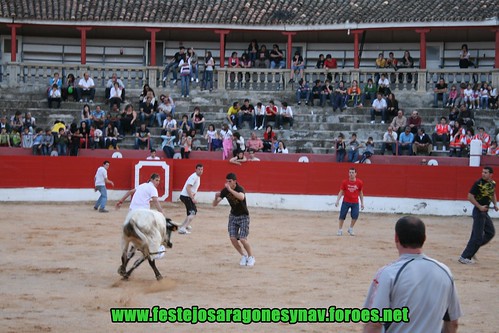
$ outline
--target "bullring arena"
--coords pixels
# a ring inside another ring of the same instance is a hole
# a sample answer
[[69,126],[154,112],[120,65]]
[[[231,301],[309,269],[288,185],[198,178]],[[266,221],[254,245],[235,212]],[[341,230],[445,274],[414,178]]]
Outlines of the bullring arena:
[[[397,258],[394,242],[394,222],[402,215],[361,213],[355,237],[336,237],[337,212],[314,212],[256,208],[250,208],[251,220],[250,237],[257,261],[254,268],[242,268],[238,266],[239,257],[230,245],[226,230],[228,207],[201,205],[189,236],[173,235],[173,248],[157,264],[165,279],[157,282],[151,269],[145,264],[134,272],[129,281],[123,281],[116,272],[120,261],[120,232],[127,208],[101,215],[93,211],[91,203],[5,203],[0,204],[2,225],[0,244],[2,255],[0,282],[2,332],[270,332],[361,332],[362,324],[319,323],[309,324],[196,324],[112,324],[110,317],[110,308],[119,307],[133,308],[158,306],[163,307],[230,307],[295,308],[362,307],[370,283],[377,269]],[[469,237],[471,220],[469,216],[449,217],[421,216],[427,227],[426,254],[448,265],[454,274],[464,314],[460,321],[459,332],[497,332],[499,321],[496,311],[499,307],[497,240],[478,252],[479,262],[472,267],[456,262]],[[184,218],[184,206],[179,202],[163,204],[172,220],[179,221]]]

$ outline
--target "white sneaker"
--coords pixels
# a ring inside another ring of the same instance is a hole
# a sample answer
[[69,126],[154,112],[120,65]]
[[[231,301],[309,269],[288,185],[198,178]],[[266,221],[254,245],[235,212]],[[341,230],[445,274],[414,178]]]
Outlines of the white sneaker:
[[255,125],[254,130],[258,130],[258,127],[256,126]]
[[248,258],[245,254],[243,257],[242,255],[240,262],[240,266],[246,266],[247,264]]
[[162,81],[164,81],[162,82],[166,81],[167,78],[165,76]]
[[93,100],[89,100],[89,103],[93,104],[94,103]]
[[82,103],[83,101],[83,99],[80,99],[79,102]]
[[186,98],[189,98],[191,96],[187,95],[186,94]]
[[446,151],[446,147],[444,146],[442,146],[442,151],[445,152]]
[[194,80],[194,78],[191,78],[191,82],[195,81]]
[[191,231],[192,230],[192,226],[190,225],[186,227],[186,230]]
[[338,230],[336,235],[338,236],[342,236],[343,234],[341,229]]
[[199,79],[196,79],[196,83],[199,83]]
[[382,119],[381,124],[385,124],[385,120],[384,122]]
[[235,124],[232,128],[233,130],[237,130],[237,126]]
[[260,130],[264,129],[263,128],[263,126],[261,126],[257,129]]
[[185,228],[185,227],[183,227],[179,229],[178,232],[180,234],[188,234],[192,233]]
[[474,264],[474,261],[471,259],[461,257],[457,260],[461,263],[464,264]]
[[374,121],[369,122],[372,124],[373,124],[376,122]]
[[246,266],[253,267],[255,263],[255,258],[253,256],[249,256],[247,259]]
[[354,229],[350,227],[349,229],[348,227],[348,234],[351,236],[355,236],[355,234],[353,230]]

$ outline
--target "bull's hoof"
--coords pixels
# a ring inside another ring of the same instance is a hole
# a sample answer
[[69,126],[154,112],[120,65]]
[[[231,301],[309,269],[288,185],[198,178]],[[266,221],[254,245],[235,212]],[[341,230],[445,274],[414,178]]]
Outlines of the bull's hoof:
[[120,266],[118,269],[118,274],[124,277],[126,275],[126,271],[124,267]]
[[157,275],[156,277],[157,281],[159,281],[163,279],[162,275]]
[[123,275],[122,280],[127,281],[128,281],[129,275]]

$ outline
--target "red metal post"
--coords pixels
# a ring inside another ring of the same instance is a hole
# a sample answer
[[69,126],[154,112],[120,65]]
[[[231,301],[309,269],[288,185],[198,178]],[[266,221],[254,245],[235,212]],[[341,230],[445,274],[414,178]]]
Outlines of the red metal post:
[[352,32],[354,36],[354,68],[357,69],[360,67],[360,63],[359,54],[360,50],[359,49],[359,35],[363,33],[363,30],[354,30]]
[[225,56],[225,35],[229,34],[230,30],[215,30],[215,33],[220,35],[220,68],[224,68]]
[[426,33],[430,32],[430,29],[416,29],[416,32],[420,34],[420,62],[419,60],[420,65],[420,69],[426,69]]
[[16,38],[17,34],[16,29],[21,27],[23,25],[19,24],[6,24],[8,25],[6,26],[11,28],[11,62],[16,62],[17,58],[17,42]]
[[288,69],[291,68],[291,61],[293,57],[292,52],[292,36],[296,35],[296,32],[282,32],[283,35],[287,36],[287,51],[286,62],[286,66]]
[[162,29],[144,29],[148,32],[150,32],[151,36],[151,45],[150,50],[151,54],[149,56],[150,62],[150,66],[156,66],[156,33],[160,31]]
[[496,29],[495,32],[495,61],[494,68],[498,69],[499,67],[499,29]]
[[82,65],[86,64],[86,32],[92,29],[91,27],[77,27],[77,30],[79,30],[81,34],[81,63]]

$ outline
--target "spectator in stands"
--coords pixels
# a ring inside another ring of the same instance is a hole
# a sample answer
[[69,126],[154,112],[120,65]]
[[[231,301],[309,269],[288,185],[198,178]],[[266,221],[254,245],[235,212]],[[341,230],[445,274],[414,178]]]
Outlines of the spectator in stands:
[[94,111],[91,112],[91,118],[90,116],[93,125],[97,128],[102,129],[104,128],[104,124],[106,117],[105,111],[102,110],[100,105],[97,105]]
[[[125,101],[125,86],[122,80],[118,78],[116,73],[113,73],[110,79],[107,81],[105,91],[105,98],[111,100],[113,97],[112,91],[113,86],[117,92],[119,90],[122,93],[118,94],[114,94],[120,96],[115,96],[120,98],[120,104],[122,102],[121,101]],[[115,86],[116,83],[118,83],[118,87]],[[120,106],[119,104],[118,107]]]
[[262,151],[263,149],[263,141],[259,138],[257,136],[255,132],[251,132],[250,140],[249,138],[246,143],[247,143],[248,150],[252,150],[251,149],[256,152]]
[[208,127],[205,137],[208,143],[208,150],[210,151],[214,151],[220,148],[222,148],[222,141],[218,132],[215,128],[214,124],[210,124]]
[[301,105],[301,99],[305,99],[305,104],[308,105],[310,99],[310,95],[311,91],[308,85],[304,80],[305,79],[301,78],[298,83],[298,87],[296,91],[296,100],[298,105]]
[[0,133],[0,147],[11,147],[10,133],[7,133],[7,132],[6,128],[1,128]]
[[269,68],[270,66],[270,54],[265,45],[261,45],[257,55],[257,59],[255,61],[255,67],[260,68]]
[[273,44],[273,49],[270,53],[270,60],[271,60],[270,64],[270,68],[274,69],[275,68],[281,69],[285,68],[286,65],[284,59],[284,55],[277,44]]
[[360,142],[357,140],[357,136],[356,133],[352,133],[351,138],[348,144],[348,162],[354,163],[357,162],[359,155]]
[[[33,145],[33,132],[29,132],[31,131],[27,128],[24,128],[24,131],[22,136],[22,140],[21,147],[31,149]],[[2,130],[4,128],[3,126]]]
[[371,104],[375,100],[377,92],[377,86],[372,82],[374,81],[370,78],[369,78],[364,86],[363,92],[361,96],[361,102],[360,106],[362,107],[365,103],[365,98],[369,99]]
[[52,104],[53,102],[57,103],[56,106],[56,108],[60,109],[62,97],[61,96],[61,92],[57,85],[58,84],[53,84],[51,88],[48,93],[48,107],[51,108],[52,108]]
[[52,133],[50,128],[46,128],[48,129],[45,129],[45,133],[42,138],[41,145],[41,155],[46,156],[50,156],[54,147],[54,137]]
[[[462,155],[462,151],[466,142],[466,133],[467,133],[465,129],[461,127],[459,120],[456,120],[450,134],[450,141],[449,148],[450,152],[449,156],[451,157],[455,155],[459,157],[463,156]],[[472,139],[472,129],[469,129],[470,137],[470,143]]]
[[419,127],[421,127],[422,123],[422,119],[419,115],[418,111],[414,110],[411,115],[412,116],[408,118],[408,122],[407,124],[410,128],[412,133],[415,134],[416,134]]
[[487,109],[489,104],[489,92],[488,85],[485,81],[481,86],[480,91],[480,105],[483,110]]
[[455,104],[458,98],[458,92],[455,84],[453,84],[449,92],[447,102],[445,106],[448,107],[454,107]]
[[[69,142],[68,136],[65,130],[65,128],[59,128],[58,133],[54,139],[54,143],[57,147],[57,150],[58,156],[67,156],[67,150]],[[35,149],[36,137],[35,135],[34,139],[33,144],[33,149]],[[39,129],[40,131],[36,133],[40,135],[43,134],[43,130]]]
[[60,77],[58,72],[55,72],[53,76],[49,81],[49,89],[51,89],[52,88],[54,84],[56,84],[59,91],[63,90],[62,89],[62,80]]
[[[394,69],[396,72],[398,69],[398,60],[394,58],[394,54],[393,52],[389,52],[389,56],[386,60],[386,67]],[[393,73],[389,75],[390,77],[390,81],[391,83],[395,83],[396,81],[396,75]]]
[[80,143],[80,147],[83,148],[87,148],[88,142],[89,144],[90,128],[85,121],[81,121],[83,122],[80,122],[79,132],[81,136]]
[[[331,69],[337,69],[337,62],[335,58],[333,58],[331,54],[327,54],[324,63],[324,70],[325,68],[327,73],[326,78],[332,82],[333,80],[333,76],[331,72],[328,71]],[[336,80],[337,75],[335,75],[334,80]]]
[[391,91],[390,88],[390,83],[385,74],[383,73],[382,72],[381,76],[378,81],[378,92],[379,92],[385,97],[389,95]]
[[472,63],[470,59],[471,57],[471,53],[469,52],[467,44],[462,44],[461,50],[459,56],[459,67],[462,68],[474,67],[473,61]]
[[249,58],[248,54],[247,53],[243,53],[241,56],[240,60],[240,64],[241,68],[251,68],[253,67],[253,63],[252,62]]
[[324,67],[325,57],[324,59],[324,54],[320,54],[316,64],[315,68],[319,69],[323,69]]
[[271,125],[267,125],[266,128],[266,129],[263,135],[263,152],[271,152],[272,150],[272,143],[276,136]]
[[175,136],[173,136],[170,130],[166,130],[166,132],[159,137],[163,140],[161,148],[168,159],[172,159],[173,158],[175,153],[174,148]]
[[97,128],[96,129],[94,125],[90,125],[90,148],[92,149],[103,148],[103,134],[102,130],[101,130]]
[[175,104],[173,100],[170,96],[171,95],[166,95],[162,94],[161,96],[160,94],[160,102],[157,108],[158,113],[157,111],[156,117],[159,127],[162,127],[163,123],[166,118],[168,114],[170,114],[174,115],[175,111]]
[[254,66],[256,61],[259,49],[259,47],[256,39],[253,39],[248,46],[248,49],[247,49],[249,56],[249,58],[252,62]]
[[438,100],[442,100],[443,107],[445,107],[447,103],[447,89],[448,85],[447,84],[443,78],[440,78],[438,83],[435,85],[434,92],[434,103],[433,107],[437,108],[438,106]]
[[[118,149],[117,148],[118,136],[119,135],[118,130],[114,125],[113,123],[109,123],[105,129],[104,133],[105,141],[105,148],[109,150],[111,145],[114,150]],[[136,141],[135,149],[138,149],[137,142],[137,138]],[[145,124],[143,124],[144,126],[145,128]],[[136,133],[139,134],[139,132]]]
[[421,152],[425,155],[431,155],[433,147],[432,145],[432,141],[429,135],[425,133],[425,132],[424,128],[420,127],[418,130],[417,134],[414,138],[413,148],[412,148],[414,156]]
[[459,115],[459,109],[455,106],[453,107],[452,107],[449,113],[448,119],[449,121],[449,125],[452,127],[455,121],[458,119]]
[[296,51],[293,57],[291,66],[290,83],[294,82],[295,74],[296,71],[299,71],[299,76],[302,80],[303,78],[303,73],[305,66],[304,60],[299,51]]
[[278,141],[278,146],[276,150],[275,149],[275,153],[283,154],[287,154],[289,153],[288,149],[283,141]]
[[232,52],[231,56],[228,60],[228,67],[231,68],[239,68],[241,67],[239,59],[237,52]]
[[404,150],[408,150],[409,155],[413,155],[413,150],[414,135],[411,131],[411,128],[408,126],[406,126],[405,131],[399,136],[398,151],[398,155],[402,155],[402,151]]
[[[404,55],[397,64],[399,68],[403,69],[407,69],[415,67],[414,66],[414,60],[411,56],[409,51],[407,49],[404,53]],[[407,83],[411,83],[412,81],[412,73],[408,73],[407,76]],[[399,81],[403,83],[403,75],[401,72],[399,75]]]
[[59,132],[59,128],[60,130],[61,128],[65,130],[66,128],[64,121],[59,120],[55,120],[54,123],[53,127],[52,127],[51,131],[55,137]]
[[248,153],[249,155],[247,159],[247,161],[252,161],[250,162],[259,161],[261,160],[259,158],[255,156],[255,151],[252,149],[248,149]]
[[396,132],[394,131],[392,125],[388,126],[387,132],[385,132],[383,136],[383,140],[381,152],[381,155],[384,155],[384,153],[387,149],[391,150],[393,155],[396,155],[396,145],[398,136]]
[[498,91],[496,87],[492,87],[491,85],[488,86],[489,94],[489,108],[492,110],[498,109],[499,108],[498,97]]
[[68,74],[66,81],[61,90],[62,98],[65,102],[66,101],[68,100],[70,95],[72,97],[73,101],[77,101],[76,90],[76,80],[73,74]]
[[228,109],[227,114],[227,119],[230,126],[233,130],[237,130],[237,120],[238,114],[240,110],[240,105],[238,101],[234,102],[232,106]]
[[[95,84],[92,78],[90,77],[88,72],[84,72],[84,77],[79,80],[78,85],[76,89],[77,99],[79,102],[83,102],[83,96],[88,96],[89,98],[89,102],[92,103],[95,96]],[[85,102],[87,102],[87,98],[85,98]]]
[[479,127],[478,129],[478,133],[472,138],[475,140],[480,140],[482,143],[482,155],[486,155],[491,142],[492,141],[490,135],[485,131],[484,127]]
[[135,149],[149,149],[150,132],[151,131],[147,128],[145,123],[141,123],[140,126],[135,134]]
[[180,45],[179,49],[170,60],[165,67],[163,71],[163,83],[167,80],[170,70],[172,70],[173,79],[172,83],[175,84],[177,80],[177,70],[179,66],[179,64],[181,60],[185,55],[185,47]]
[[75,123],[73,123],[72,122],[70,131],[68,132],[69,148],[69,155],[72,156],[78,156],[78,154],[80,146],[80,142],[82,137],[80,131],[79,133],[79,129]]
[[133,104],[127,104],[121,114],[120,125],[121,123],[121,128],[120,132],[123,136],[127,133],[135,133],[136,126],[137,122],[137,114],[132,105]]
[[293,120],[294,122],[292,109],[288,104],[288,103],[284,101],[284,102],[280,103],[282,104],[276,123],[281,131],[283,128],[284,123],[289,123],[291,131],[293,128]]
[[[378,69],[384,69],[387,67],[386,64],[386,60],[384,57],[384,53],[382,52],[381,51],[378,55],[377,59],[375,61],[375,67]],[[377,72],[375,75],[375,81],[378,82],[378,86],[380,86],[379,82],[380,76],[379,72],[378,74]]]
[[238,165],[242,165],[240,164],[248,161],[247,160],[245,156],[244,151],[237,151],[237,152],[234,157],[232,157],[229,161],[230,163]]
[[177,142],[178,134],[177,120],[173,119],[172,114],[168,114],[167,117],[163,123],[163,127],[162,125],[163,130],[168,131],[170,131],[172,136],[174,136],[175,139],[174,142]]
[[110,90],[109,101],[110,108],[111,108],[116,104],[118,108],[119,109],[123,100],[123,89],[118,82],[114,82],[113,86]]
[[490,146],[487,152],[487,155],[492,156],[498,156],[499,154],[499,149],[496,141],[493,141]]
[[386,122],[387,118],[387,104],[381,93],[377,93],[377,98],[373,101],[372,105],[372,109],[370,110],[371,120],[371,124],[375,124],[375,116],[376,114],[380,114],[382,118],[381,124],[382,123],[383,124]]
[[360,163],[366,163],[364,162],[374,154],[375,145],[374,147],[374,141],[372,137],[368,137],[368,139],[365,144],[365,149],[363,153],[359,162]]
[[[25,127],[26,128],[27,128],[32,132],[33,130],[36,126],[36,121],[35,117],[32,116],[31,112],[26,112],[23,121],[23,131]],[[17,132],[20,133],[22,132]]]
[[189,119],[187,114],[182,115],[182,119],[179,124],[178,126],[179,128],[178,132],[179,140],[180,142],[182,135],[182,133],[186,133],[187,136],[191,136],[191,137],[195,136],[195,130],[193,136],[193,125],[191,121]]
[[85,104],[81,112],[81,121],[85,121],[89,127],[92,123],[90,107],[88,104]]
[[14,116],[11,117],[10,130],[10,131],[15,130],[21,133],[24,125],[23,122],[23,119],[21,111],[16,111],[14,115]]
[[312,88],[310,96],[310,105],[313,106],[314,104],[314,99],[319,99],[317,100],[321,101],[321,97],[323,89],[324,89],[322,83],[320,79],[317,79],[315,82],[314,86]]
[[222,130],[220,131],[220,135],[222,139],[223,154],[222,156],[224,160],[229,158],[231,156],[233,145],[232,140],[232,136],[233,138],[232,132],[227,124],[223,124],[222,126]]
[[463,105],[461,105],[461,106],[458,118],[459,122],[464,126],[468,128],[472,128],[474,125],[474,115],[473,111],[469,108],[467,108]]
[[160,160],[160,157],[156,155],[156,149],[151,148],[150,151],[150,156],[146,157],[146,160]]
[[434,133],[432,135],[432,140],[434,145],[436,145],[436,143],[440,141],[443,143],[442,150],[442,151],[446,151],[446,146],[449,144],[450,138],[451,127],[447,124],[447,118],[445,117],[441,117],[439,122],[435,127]]
[[244,137],[241,136],[239,132],[235,132],[234,131],[232,141],[233,139],[233,147],[235,147],[235,149],[233,151],[233,156],[236,156],[240,151],[244,152],[246,149],[246,147]]
[[156,117],[155,114],[155,107],[153,103],[152,102],[152,97],[147,95],[145,103],[142,103],[140,107],[140,111],[139,115],[141,123],[148,123],[148,126],[151,127],[154,125],[154,121]]
[[5,128],[7,133],[10,133],[11,131],[11,126],[7,121],[7,119],[5,115],[2,115],[0,118],[0,129],[1,129]]
[[181,158],[184,159],[189,159],[190,153],[192,149],[192,137],[186,134],[187,133],[182,133],[182,136],[180,144],[181,148],[180,149]]
[[10,138],[11,146],[14,147],[20,147],[21,143],[21,134],[15,130],[10,133]]
[[206,51],[205,56],[205,69],[203,75],[203,82],[201,90],[208,89],[209,86],[209,91],[212,92],[213,88],[213,73],[215,64],[211,51]]
[[240,109],[238,113],[238,119],[237,123],[238,123],[237,127],[241,130],[243,126],[243,122],[246,121],[249,123],[249,127],[250,129],[254,127],[255,125],[255,119],[254,110],[255,112],[254,106],[250,103],[249,99],[245,99],[243,104]]
[[269,121],[273,121],[275,125],[276,121],[277,123],[278,109],[276,105],[275,105],[273,100],[269,100],[269,105],[267,105],[265,111],[266,111],[265,118],[265,126],[267,126]]
[[[139,105],[144,102],[145,102],[146,96],[147,96],[147,92],[153,89],[148,85],[150,84],[145,83],[143,86],[143,90],[141,92],[139,96]],[[153,92],[153,96],[155,96],[154,91]]]
[[323,89],[321,93],[321,100],[320,104],[323,108],[326,104],[326,99],[330,101],[331,108],[333,106],[334,102],[334,88],[329,79],[328,78],[323,86]]
[[204,115],[201,113],[200,108],[196,106],[194,109],[193,113],[191,115],[191,121],[193,125],[193,129],[198,133],[202,135],[203,135],[204,131],[204,127],[205,121]]
[[265,117],[265,106],[260,102],[258,102],[255,111],[255,126],[254,130],[262,130],[263,128]]
[[359,96],[361,96],[362,92],[359,86],[358,85],[358,81],[353,79],[351,87],[347,89],[347,92],[349,101],[352,101],[352,105],[353,107],[357,107],[359,102]]
[[345,138],[343,134],[341,133],[340,133],[335,143],[336,157],[336,161],[339,162],[343,162],[346,152],[346,145],[344,141]]
[[198,61],[198,57],[193,48],[192,47],[188,49],[187,54],[187,59],[191,69],[191,75],[190,73],[191,81],[196,81],[197,84],[199,81],[199,74]]
[[463,104],[465,104],[467,108],[472,109],[473,109],[474,103],[474,96],[472,86],[471,84],[468,84],[466,90],[465,88],[464,93]]
[[398,113],[399,108],[399,104],[398,101],[393,93],[390,93],[388,96],[387,100],[386,98],[387,106],[387,115],[392,117],[396,117]]
[[[42,144],[44,135],[43,133],[43,129],[39,128],[37,128],[34,136],[33,137],[32,149],[33,155],[42,155]],[[64,129],[60,129],[60,133],[64,133]],[[7,136],[7,138],[9,141],[9,148],[10,146],[10,141]],[[2,133],[4,130],[6,129],[2,129]]]
[[397,133],[397,136],[401,136],[399,135],[404,131],[406,126],[407,126],[407,118],[403,115],[403,110],[399,109],[397,112],[397,116],[393,118],[393,119],[390,126],[391,126],[393,130]]
[[183,98],[187,98],[189,97],[190,89],[191,67],[188,60],[186,55],[183,55],[181,58],[178,66],[179,68],[181,79],[181,97]]
[[342,79],[338,84],[334,92],[333,103],[333,112],[335,112],[337,108],[338,109],[342,112],[346,109],[346,104],[348,96],[347,93],[347,89],[345,85],[345,83]]

